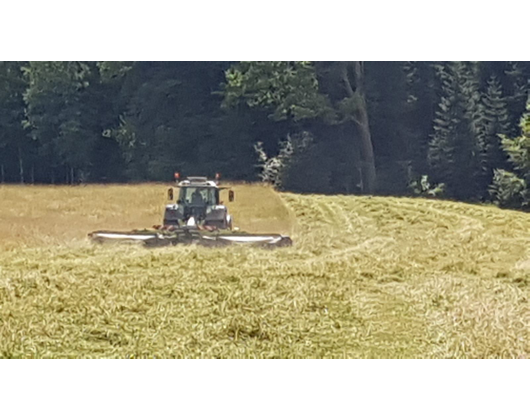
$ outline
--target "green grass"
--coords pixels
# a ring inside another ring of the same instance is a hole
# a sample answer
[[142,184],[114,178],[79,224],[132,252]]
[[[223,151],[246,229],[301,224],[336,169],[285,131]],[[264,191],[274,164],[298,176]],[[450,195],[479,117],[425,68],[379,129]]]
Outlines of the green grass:
[[[309,358],[528,358],[530,354],[530,311],[528,305],[530,286],[530,218],[526,214],[458,203],[402,198],[277,194],[268,187],[245,185],[237,186],[233,211],[236,224],[247,230],[290,233],[296,244],[291,248],[268,250],[239,247],[216,249],[183,246],[150,250],[135,246],[93,246],[79,235],[97,228],[124,228],[111,224],[120,218],[115,207],[134,200],[134,205],[124,210],[129,226],[146,227],[145,219],[159,223],[155,208],[162,212],[164,187],[159,185],[128,186],[40,189],[9,187],[0,189],[11,200],[1,212],[11,211],[10,228],[3,226],[3,232],[12,232],[0,254],[0,357],[62,357]],[[25,195],[40,194],[39,210],[24,216],[30,232],[45,232],[50,243],[44,245],[38,233],[33,240],[16,236],[19,216],[17,195]],[[48,222],[74,195],[82,207],[63,217],[83,217],[91,223],[84,229],[74,222],[67,240],[68,227]]]

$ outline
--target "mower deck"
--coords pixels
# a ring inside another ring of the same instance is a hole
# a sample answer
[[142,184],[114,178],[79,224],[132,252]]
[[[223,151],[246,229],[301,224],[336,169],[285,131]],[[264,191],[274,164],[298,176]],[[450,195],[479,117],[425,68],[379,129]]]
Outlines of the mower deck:
[[180,227],[182,228],[143,230],[135,230],[127,232],[107,231],[96,231],[88,234],[89,238],[95,242],[99,243],[116,242],[124,242],[141,243],[145,246],[149,247],[170,246],[182,244],[196,244],[209,247],[237,244],[267,247],[280,247],[293,245],[290,237],[277,234],[253,234],[229,231],[225,232],[217,231],[212,232],[198,229],[195,227]]

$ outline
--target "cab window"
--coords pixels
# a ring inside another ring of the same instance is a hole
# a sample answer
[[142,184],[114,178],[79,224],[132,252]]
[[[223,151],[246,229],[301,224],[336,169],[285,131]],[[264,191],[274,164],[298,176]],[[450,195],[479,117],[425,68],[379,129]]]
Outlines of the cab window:
[[195,205],[213,205],[217,204],[218,194],[216,188],[192,187],[187,187],[185,188],[181,188],[180,191],[178,203],[182,204]]

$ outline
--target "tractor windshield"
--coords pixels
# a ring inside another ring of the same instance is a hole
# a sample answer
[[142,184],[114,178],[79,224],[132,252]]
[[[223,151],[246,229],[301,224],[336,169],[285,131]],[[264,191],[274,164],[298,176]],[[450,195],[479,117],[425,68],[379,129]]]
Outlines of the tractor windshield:
[[216,188],[200,187],[182,187],[180,191],[178,203],[181,204],[196,206],[214,205],[218,204],[218,191]]

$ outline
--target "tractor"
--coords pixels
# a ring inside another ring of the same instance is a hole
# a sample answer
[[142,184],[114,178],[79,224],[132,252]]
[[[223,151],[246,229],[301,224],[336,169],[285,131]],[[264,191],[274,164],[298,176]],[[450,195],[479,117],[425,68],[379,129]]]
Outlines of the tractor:
[[142,243],[145,247],[195,244],[206,246],[220,246],[235,245],[258,246],[268,248],[291,246],[292,242],[291,237],[278,234],[255,234],[242,232],[237,229],[232,230],[232,218],[220,198],[220,191],[228,188],[228,198],[230,202],[234,201],[234,192],[229,188],[219,186],[220,175],[216,174],[215,181],[209,180],[205,177],[188,177],[180,182],[180,175],[176,172],[175,179],[180,192],[175,203],[173,187],[168,189],[168,200],[173,203],[166,205],[163,226],[153,226],[153,229],[134,230],[127,232],[100,230],[89,233],[89,238],[96,243],[115,242],[125,242]]
[[175,203],[173,187],[168,189],[168,200],[173,203],[166,205],[163,223],[163,225],[169,227],[174,226],[176,227],[191,226],[203,227],[208,230],[232,230],[232,218],[229,214],[227,208],[220,199],[220,191],[228,189],[228,197],[230,202],[234,201],[234,191],[228,188],[219,186],[220,175],[216,173],[215,180],[208,180],[207,177],[188,177],[180,182],[180,173],[175,173],[175,179],[180,192]]

